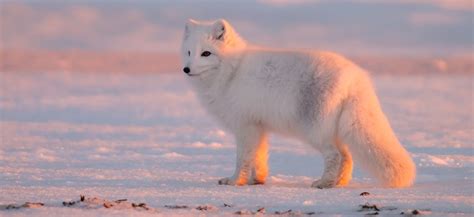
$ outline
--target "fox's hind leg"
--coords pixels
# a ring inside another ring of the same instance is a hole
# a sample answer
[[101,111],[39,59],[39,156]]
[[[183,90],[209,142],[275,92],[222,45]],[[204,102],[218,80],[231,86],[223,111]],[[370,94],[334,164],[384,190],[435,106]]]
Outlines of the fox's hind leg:
[[325,147],[321,152],[322,152],[324,159],[324,171],[322,176],[320,180],[313,182],[312,187],[321,188],[331,188],[337,186],[344,186],[348,184],[352,177],[352,170],[353,166],[352,157],[346,145],[340,142],[337,138],[333,145]]
[[322,154],[324,158],[324,169],[322,177],[318,180],[312,183],[312,187],[323,189],[324,188],[330,188],[334,187],[338,184],[338,180],[340,173],[341,160],[342,158],[340,152],[334,147],[335,148],[321,150]]
[[[256,169],[256,181],[263,182],[267,173],[266,158],[267,155],[266,136],[262,128],[258,126],[249,125],[238,128],[235,133],[237,149],[236,169],[234,175],[230,177],[221,179],[219,180],[219,184],[224,185],[243,185],[247,184],[253,169]],[[253,182],[249,184],[254,184]]]
[[341,161],[339,169],[339,173],[338,180],[336,185],[339,186],[344,186],[348,184],[352,178],[353,163],[351,154],[347,146],[348,145],[342,144],[339,140],[337,141],[336,141],[341,157]]

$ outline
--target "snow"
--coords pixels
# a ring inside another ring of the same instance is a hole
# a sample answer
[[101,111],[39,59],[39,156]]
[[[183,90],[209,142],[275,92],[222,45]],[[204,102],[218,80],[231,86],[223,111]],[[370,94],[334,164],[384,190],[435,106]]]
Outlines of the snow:
[[[202,109],[182,73],[150,74],[72,73],[66,72],[4,73],[0,75],[1,142],[0,147],[0,215],[17,216],[146,216],[150,215],[167,216],[222,216],[236,213],[259,214],[292,211],[283,215],[361,215],[375,212],[370,209],[359,212],[359,205],[375,204],[383,215],[406,213],[416,210],[424,214],[443,216],[473,215],[474,211],[473,100],[473,75],[439,74],[395,75],[375,75],[373,79],[384,110],[400,140],[411,153],[418,167],[416,185],[405,189],[393,189],[377,187],[370,178],[356,167],[353,180],[348,187],[321,190],[310,188],[311,183],[322,174],[322,157],[309,147],[296,141],[277,136],[271,136],[270,176],[266,185],[237,187],[216,185],[218,179],[232,174],[234,165],[234,149],[232,137],[221,129]],[[28,205],[24,208],[6,209],[11,203],[20,206],[27,202],[39,202],[45,205]],[[70,206],[63,206],[62,201],[79,201],[79,195],[85,195],[85,200]],[[362,192],[370,192],[368,196],[358,196]],[[147,209],[137,206],[145,202]],[[123,202],[114,202],[120,199],[128,199]],[[180,209],[172,206],[187,206]]]

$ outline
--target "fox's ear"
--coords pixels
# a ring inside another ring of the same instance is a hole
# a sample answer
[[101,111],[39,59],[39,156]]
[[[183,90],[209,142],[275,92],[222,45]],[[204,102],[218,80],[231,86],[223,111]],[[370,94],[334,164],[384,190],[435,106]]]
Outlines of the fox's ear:
[[186,22],[185,26],[184,37],[184,39],[187,39],[189,36],[192,28],[198,24],[198,22],[192,19],[190,19]]
[[186,27],[192,27],[198,24],[198,21],[192,19],[188,19],[188,21],[186,23]]
[[213,39],[217,40],[224,41],[229,30],[230,26],[230,25],[226,20],[222,19],[220,19],[215,22],[212,27],[212,35]]

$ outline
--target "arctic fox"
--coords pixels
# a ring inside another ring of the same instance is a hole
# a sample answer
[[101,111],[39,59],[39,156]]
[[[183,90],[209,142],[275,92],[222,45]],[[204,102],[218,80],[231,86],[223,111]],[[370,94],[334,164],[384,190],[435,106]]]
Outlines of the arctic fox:
[[189,20],[185,26],[184,37],[181,50],[184,71],[195,90],[201,103],[220,123],[226,130],[234,134],[237,148],[236,170],[233,176],[219,180],[219,184],[232,185],[263,184],[268,173],[267,160],[268,145],[267,138],[268,133],[275,132],[296,138],[310,145],[322,153],[324,160],[324,171],[321,178],[313,183],[311,187],[328,188],[347,185],[351,179],[353,166],[352,157],[367,171],[383,185],[390,187],[406,187],[412,185],[415,178],[416,168],[408,152],[401,146],[382,111],[367,72],[345,58],[335,53],[319,51],[297,51],[261,48],[247,44],[227,21],[203,22]]

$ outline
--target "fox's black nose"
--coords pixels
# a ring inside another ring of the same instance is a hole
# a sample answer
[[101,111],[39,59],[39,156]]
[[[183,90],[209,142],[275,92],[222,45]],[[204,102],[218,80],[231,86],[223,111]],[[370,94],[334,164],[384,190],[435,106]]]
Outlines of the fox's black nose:
[[188,67],[184,67],[183,70],[185,73],[190,73],[190,68]]

